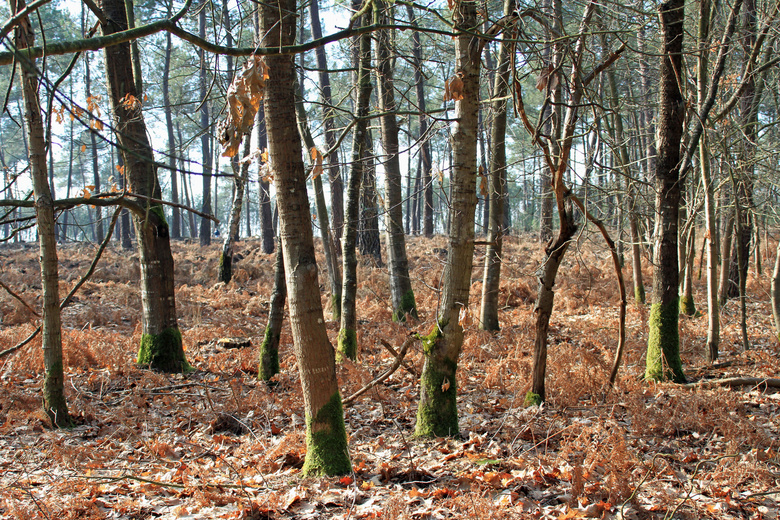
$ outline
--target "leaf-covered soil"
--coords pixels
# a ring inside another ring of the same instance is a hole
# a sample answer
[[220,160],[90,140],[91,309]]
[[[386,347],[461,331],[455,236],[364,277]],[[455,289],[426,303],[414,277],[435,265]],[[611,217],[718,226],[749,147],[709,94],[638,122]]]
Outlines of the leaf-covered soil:
[[[483,251],[478,246],[458,382],[461,433],[457,438],[422,440],[413,437],[421,356],[419,343],[411,348],[407,364],[345,409],[354,474],[344,477],[303,479],[300,470],[305,452],[301,392],[288,326],[281,339],[281,373],[271,387],[257,380],[258,349],[265,327],[273,278],[273,255],[261,255],[257,241],[238,243],[233,282],[216,284],[219,247],[176,242],[177,306],[188,360],[198,370],[188,375],[169,376],[137,368],[133,363],[141,332],[138,258],[134,253],[109,248],[96,271],[63,314],[67,399],[76,425],[70,430],[51,430],[40,408],[42,358],[40,338],[0,360],[0,517],[26,519],[291,518],[627,518],[776,518],[780,496],[780,394],[758,387],[686,386],[643,382],[648,310],[629,301],[627,350],[615,390],[604,388],[617,340],[618,289],[607,251],[585,237],[569,254],[559,277],[550,336],[546,404],[524,407],[524,397],[530,386],[537,268],[541,259],[540,246],[530,237],[512,237],[506,242],[500,295],[502,331],[494,334],[478,330]],[[405,325],[391,323],[387,269],[368,264],[359,267],[359,360],[338,366],[343,395],[347,397],[385,370],[395,361],[380,341],[399,347],[411,332],[428,333],[434,322],[446,241],[411,238],[408,250],[421,321]],[[711,367],[703,361],[707,322],[704,285],[697,279],[695,296],[703,314],[681,320],[681,348],[685,372],[691,382],[738,376],[779,377],[778,347],[769,302],[769,272],[758,275],[753,265],[749,278],[748,329],[751,351],[742,352],[737,302],[730,302],[721,314],[721,359]],[[4,245],[0,280],[37,310],[39,305],[40,278],[36,245]],[[35,329],[39,318],[6,292],[0,289],[0,352],[19,343]],[[96,247],[71,243],[59,249],[62,296],[86,271]],[[224,338],[250,339],[249,347],[219,342]],[[331,341],[335,343],[339,325],[328,322]],[[325,277],[321,275],[323,304],[328,301]],[[643,273],[649,289],[651,271]]]

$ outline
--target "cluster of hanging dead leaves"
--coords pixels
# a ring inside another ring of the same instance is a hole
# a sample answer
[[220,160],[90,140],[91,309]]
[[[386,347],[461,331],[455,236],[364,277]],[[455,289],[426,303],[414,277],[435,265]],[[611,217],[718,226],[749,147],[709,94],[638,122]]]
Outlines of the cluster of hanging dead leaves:
[[223,157],[233,157],[237,154],[243,135],[251,131],[255,117],[263,97],[263,92],[268,75],[268,68],[262,56],[251,56],[235,76],[227,91],[227,118],[219,124],[218,139],[223,148]]
[[[258,349],[268,315],[274,256],[261,254],[256,240],[237,243],[233,283],[215,284],[220,245],[202,249],[195,243],[175,243],[177,304],[188,360],[199,370],[184,378],[137,369],[132,362],[141,334],[138,258],[110,248],[97,271],[62,316],[67,399],[77,427],[70,431],[52,431],[39,409],[42,360],[39,339],[0,362],[0,518],[267,519],[610,518],[777,518],[780,429],[780,398],[757,389],[688,389],[675,385],[649,385],[640,380],[647,337],[647,309],[634,306],[629,311],[626,362],[616,391],[603,392],[617,332],[616,292],[602,248],[584,236],[561,269],[550,336],[546,405],[525,408],[532,358],[536,266],[541,258],[533,237],[505,239],[500,292],[502,330],[495,335],[478,329],[480,277],[484,251],[476,248],[471,302],[464,312],[465,337],[458,380],[461,437],[421,441],[413,437],[422,354],[418,345],[407,356],[408,364],[345,410],[354,472],[346,477],[302,479],[299,472],[305,455],[305,421],[289,325],[284,326],[281,341],[281,371],[272,387],[256,380]],[[443,238],[408,238],[409,258],[421,322],[404,325],[392,322],[386,269],[360,264],[358,293],[360,360],[337,367],[343,395],[350,395],[394,362],[380,340],[399,346],[411,331],[426,332],[434,323],[447,244]],[[689,379],[740,375],[775,377],[780,370],[766,294],[767,275],[750,274],[750,353],[740,352],[737,306],[727,306],[723,314],[722,360],[710,368],[702,362],[707,316],[681,320],[681,351]],[[39,306],[40,279],[36,246],[3,246],[2,281],[34,307]],[[0,296],[0,352],[27,336],[38,318],[4,291]],[[68,244],[60,249],[61,290],[66,292],[88,266],[94,247]],[[328,335],[335,344],[339,324],[328,321]],[[246,338],[252,346],[244,347],[221,338]],[[704,301],[704,287],[697,285],[697,301]]]

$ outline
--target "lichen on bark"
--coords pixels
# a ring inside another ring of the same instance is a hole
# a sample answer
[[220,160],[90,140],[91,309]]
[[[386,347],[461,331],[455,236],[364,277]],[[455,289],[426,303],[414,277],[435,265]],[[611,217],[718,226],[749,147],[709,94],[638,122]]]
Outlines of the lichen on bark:
[[157,334],[144,334],[141,339],[137,359],[137,364],[147,366],[152,369],[169,373],[180,373],[195,370],[187,361],[183,349],[181,333],[177,327],[170,327]]
[[679,300],[675,299],[666,305],[658,303],[652,304],[649,320],[649,333],[645,379],[655,381],[663,381],[670,380],[676,383],[682,383],[686,381],[682,368],[679,351]]
[[351,464],[349,454],[341,400],[340,394],[336,391],[325,405],[321,407],[314,418],[307,416],[306,421],[307,426],[306,441],[307,451],[302,472],[304,476],[329,476],[342,475],[351,473]]

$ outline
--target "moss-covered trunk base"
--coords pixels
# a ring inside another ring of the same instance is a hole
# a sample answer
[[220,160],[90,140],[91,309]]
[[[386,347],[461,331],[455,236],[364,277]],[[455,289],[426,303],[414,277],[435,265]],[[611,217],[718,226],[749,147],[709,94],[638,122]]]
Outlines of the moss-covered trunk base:
[[646,304],[646,294],[644,285],[638,285],[634,287],[634,292],[635,302],[640,305]]
[[307,427],[306,438],[307,451],[302,472],[304,476],[332,476],[349,474],[352,470],[349,454],[340,394],[336,392],[327,403],[317,412],[315,417],[306,417],[306,423]]
[[676,383],[685,383],[686,379],[683,372],[679,352],[679,300],[675,299],[666,305],[659,303],[652,304],[649,320],[649,333],[645,379],[655,381],[665,381],[670,380]]
[[436,346],[438,342],[445,340],[442,324],[438,324],[428,336],[422,338],[425,361],[421,377],[421,392],[415,431],[415,436],[428,438],[443,437],[452,437],[459,433],[457,406],[457,386],[456,381],[457,361],[438,355],[442,350]]
[[270,325],[266,327],[264,339],[260,349],[260,364],[258,372],[258,378],[264,381],[268,381],[274,376],[280,372],[278,350],[280,339],[279,333],[274,333]]
[[682,296],[680,299],[680,307],[679,311],[681,315],[688,316],[696,316],[696,307],[692,296]]
[[355,330],[351,329],[341,329],[338,338],[338,345],[336,355],[337,362],[342,362],[346,358],[352,360],[356,360],[357,352],[357,334]]
[[144,334],[141,340],[137,360],[137,364],[156,370],[169,373],[177,373],[188,372],[194,370],[187,361],[184,353],[181,333],[177,327],[171,327],[158,334]]
[[407,316],[408,315],[417,320],[418,316],[415,298],[413,290],[408,290],[403,296],[401,300],[400,305],[397,309],[395,309],[392,315],[392,320],[395,322],[405,321]]

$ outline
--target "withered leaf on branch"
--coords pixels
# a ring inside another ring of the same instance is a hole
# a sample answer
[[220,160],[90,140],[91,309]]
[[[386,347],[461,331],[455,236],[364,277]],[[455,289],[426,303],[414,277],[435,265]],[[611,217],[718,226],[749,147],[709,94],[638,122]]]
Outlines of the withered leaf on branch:
[[323,172],[323,158],[322,154],[318,151],[316,147],[311,147],[310,152],[311,158],[314,163],[311,174],[313,180],[320,176]]
[[268,67],[261,56],[251,56],[243,66],[227,90],[227,119],[219,124],[218,138],[223,148],[223,157],[232,157],[236,155],[243,135],[251,131],[255,117],[263,97],[263,92],[268,75]]
[[537,80],[536,86],[537,90],[542,91],[548,88],[548,82],[549,84],[549,90],[553,90],[557,87],[558,83],[558,78],[557,74],[553,74],[555,69],[552,64],[542,69]]
[[464,84],[461,78],[461,73],[459,73],[454,76],[445,82],[445,87],[444,102],[451,101],[458,101],[464,99],[463,92]]

